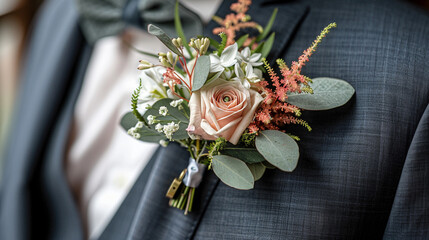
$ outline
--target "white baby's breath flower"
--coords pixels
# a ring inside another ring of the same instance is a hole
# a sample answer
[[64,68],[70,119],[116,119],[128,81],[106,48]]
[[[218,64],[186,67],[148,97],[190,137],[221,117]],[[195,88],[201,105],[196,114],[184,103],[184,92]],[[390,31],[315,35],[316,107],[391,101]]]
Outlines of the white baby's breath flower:
[[132,128],[128,129],[127,134],[131,136],[134,136],[132,135],[136,132],[136,128],[134,127],[130,127]]
[[159,132],[163,132],[163,125],[159,123],[155,126],[155,129]]
[[180,105],[183,101],[183,99],[177,99],[179,100],[174,100],[170,102],[170,104],[172,107],[176,107]]
[[172,122],[168,123],[169,124],[163,126],[163,131],[167,138],[171,140],[172,140],[172,136],[178,129],[179,131],[179,124],[173,123],[175,122]]
[[166,106],[161,106],[159,110],[159,114],[165,116],[166,116],[168,112],[168,110]]
[[139,121],[138,121],[135,127],[135,128],[139,128],[139,129],[143,127],[143,122]]
[[135,139],[138,139],[142,136],[138,133],[135,133],[132,135]]
[[251,54],[251,51],[249,47],[247,47],[237,54],[237,58],[240,62],[244,62],[253,66],[260,66],[263,64],[260,60],[260,59],[262,55],[261,53],[255,53]]
[[160,140],[159,143],[162,147],[167,147],[169,143],[169,141],[164,140]]
[[149,115],[147,118],[149,124],[154,124],[155,122],[156,117],[152,115]]

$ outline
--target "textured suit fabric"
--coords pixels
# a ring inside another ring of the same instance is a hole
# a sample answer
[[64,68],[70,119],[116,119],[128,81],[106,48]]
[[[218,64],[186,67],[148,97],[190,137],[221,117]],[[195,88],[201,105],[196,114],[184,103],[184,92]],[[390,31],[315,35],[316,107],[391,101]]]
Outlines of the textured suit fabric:
[[[188,153],[176,144],[160,149],[140,178],[100,239],[382,239],[429,239],[429,106],[429,17],[427,13],[401,1],[318,1],[304,0],[299,1],[255,1],[249,12],[255,21],[265,24],[274,7],[280,10],[273,30],[277,32],[271,59],[282,57],[289,63],[299,57],[324,26],[335,21],[339,25],[324,40],[302,72],[309,77],[329,76],[346,80],[356,89],[356,94],[346,106],[325,112],[304,112],[302,117],[314,128],[310,134],[298,127],[290,127],[290,132],[300,136],[300,162],[292,174],[270,169],[255,185],[255,189],[248,191],[236,190],[224,185],[210,171],[197,191],[195,210],[186,217],[177,209],[169,208],[164,193],[171,181],[187,164]],[[8,163],[1,194],[0,223],[0,239],[81,239],[83,230],[79,225],[77,213],[61,171],[62,157],[67,130],[67,120],[80,85],[78,74],[82,71],[91,49],[87,47],[77,27],[77,17],[71,1],[49,2],[41,16],[33,38],[21,99],[31,99],[33,109],[23,102],[8,154]],[[228,3],[223,3],[216,15],[225,16],[228,12]],[[33,79],[32,75],[41,70],[46,74]],[[212,21],[207,29],[216,27]]]
[[[220,183],[195,234],[195,239],[320,239],[429,239],[428,185],[429,163],[428,113],[429,93],[428,56],[429,24],[428,15],[405,3],[392,1],[387,2],[365,1],[304,1],[309,7],[308,13],[297,28],[293,39],[281,51],[287,63],[295,60],[324,26],[335,21],[339,25],[324,40],[302,72],[309,77],[327,76],[347,80],[357,91],[352,101],[343,108],[322,112],[304,112],[302,118],[308,120],[313,129],[310,134],[300,129],[290,130],[301,137],[300,146],[300,160],[295,171],[289,174],[270,169],[251,191],[236,191]],[[252,16],[257,20],[261,20],[258,8]],[[282,31],[285,26],[274,27],[275,32]]]

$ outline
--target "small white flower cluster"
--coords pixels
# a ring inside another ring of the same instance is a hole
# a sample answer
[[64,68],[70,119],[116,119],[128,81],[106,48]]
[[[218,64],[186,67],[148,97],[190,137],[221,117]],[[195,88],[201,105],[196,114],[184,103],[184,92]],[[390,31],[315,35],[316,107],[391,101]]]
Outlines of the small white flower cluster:
[[141,136],[138,132],[139,129],[143,128],[143,122],[139,121],[138,121],[136,125],[135,126],[135,127],[130,128],[127,132],[127,134],[137,139],[139,139]]
[[148,117],[147,115],[148,124],[152,124],[151,125],[155,123],[156,119],[156,116],[150,115]]
[[155,126],[155,128],[158,132],[163,133],[164,133],[169,140],[172,140],[172,136],[175,132],[179,130],[179,124],[172,122],[171,122],[166,125],[163,125],[159,123]]
[[[251,83],[256,83],[262,80],[262,71],[258,67],[263,64],[261,57],[262,57],[262,53],[252,53],[249,47],[244,48],[243,50],[239,52],[237,44],[231,45],[224,49],[224,50],[219,57],[215,54],[210,54],[210,72],[215,73],[216,78],[220,77],[226,80],[231,80],[240,81],[243,85],[245,87],[249,89],[251,87]],[[234,70],[232,72],[229,68],[234,66]]]
[[168,110],[166,106],[161,106],[159,110],[159,114],[163,116],[166,116],[168,114]]
[[174,100],[170,102],[170,106],[174,107],[178,107],[179,110],[182,110],[183,108],[184,107],[180,104],[183,102],[183,99],[177,99],[179,100]]

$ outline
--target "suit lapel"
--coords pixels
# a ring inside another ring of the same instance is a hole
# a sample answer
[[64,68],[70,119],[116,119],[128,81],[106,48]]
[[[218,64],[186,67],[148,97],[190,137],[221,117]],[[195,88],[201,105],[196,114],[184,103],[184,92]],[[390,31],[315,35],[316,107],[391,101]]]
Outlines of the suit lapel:
[[53,128],[53,134],[49,142],[46,152],[46,158],[41,170],[41,178],[44,194],[52,214],[51,218],[52,222],[51,224],[50,239],[84,239],[84,235],[77,207],[70,190],[69,186],[65,177],[63,160],[73,116],[75,103],[78,97],[89,60],[93,49],[88,45],[84,45],[79,60],[74,80],[71,84],[67,99],[62,109],[61,113],[57,122]]
[[[191,239],[195,232],[214,191],[219,183],[219,179],[214,175],[212,171],[207,171],[201,184],[197,189],[194,201],[194,207],[192,212],[185,216],[182,211],[168,206],[168,200],[165,196],[166,191],[174,178],[178,176],[183,169],[187,166],[189,155],[185,149],[176,144],[170,144],[168,148],[161,149],[156,159],[151,173],[147,180],[146,185],[141,197],[139,206],[134,218],[130,231],[127,237],[129,239]],[[272,30],[276,32],[276,39],[272,51],[269,58],[273,60],[281,55],[286,50],[288,43],[296,30],[308,11],[308,7],[297,4],[286,4],[264,3],[261,1],[255,1],[248,13],[253,17],[253,20],[265,26],[275,8],[280,9],[274,24]],[[229,12],[230,1],[224,1],[215,15],[223,17]],[[206,29],[210,30],[217,26],[213,21],[208,24]],[[205,35],[215,37],[211,33],[206,31]]]
[[198,188],[195,195],[193,211],[186,216],[184,215],[182,210],[174,208],[168,206],[168,200],[165,196],[166,191],[174,178],[178,176],[183,169],[187,167],[189,156],[187,150],[172,142],[167,148],[161,149],[156,159],[151,173],[147,181],[146,186],[141,197],[139,207],[127,239],[188,239],[193,235],[193,230],[197,224],[209,200],[210,195],[217,183],[217,179],[210,174],[206,174],[203,182]]

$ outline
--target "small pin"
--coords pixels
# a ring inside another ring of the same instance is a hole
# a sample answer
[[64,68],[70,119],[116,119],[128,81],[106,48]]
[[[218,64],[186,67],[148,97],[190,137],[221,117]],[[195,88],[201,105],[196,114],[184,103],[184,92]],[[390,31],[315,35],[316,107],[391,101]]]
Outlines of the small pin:
[[179,177],[180,178],[175,178],[172,182],[166,194],[166,198],[167,197],[171,199],[174,197],[177,191],[182,183],[183,179],[184,178],[187,171],[187,169],[184,169],[181,173]]

